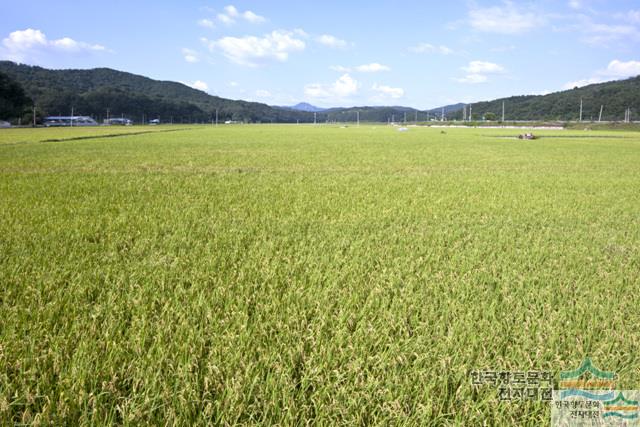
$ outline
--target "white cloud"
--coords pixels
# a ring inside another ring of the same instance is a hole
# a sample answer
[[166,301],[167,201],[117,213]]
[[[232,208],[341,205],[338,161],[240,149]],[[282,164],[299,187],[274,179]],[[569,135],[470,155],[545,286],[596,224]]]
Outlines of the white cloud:
[[581,9],[583,5],[582,6],[582,1],[578,0],[570,0],[568,3],[569,7],[576,10]]
[[235,81],[231,81],[227,84],[231,87],[238,87],[239,85],[239,83]]
[[332,35],[324,34],[317,37],[316,41],[321,44],[328,47],[342,49],[346,48],[349,44],[344,40],[340,39]]
[[625,78],[640,75],[640,61],[633,61],[633,60],[625,62],[618,60],[612,60],[608,65],[607,69],[602,72],[603,75],[614,77]]
[[224,6],[224,13],[218,13],[217,16],[218,21],[226,25],[232,25],[236,23],[237,19],[242,19],[252,24],[257,24],[265,22],[266,18],[257,14],[250,10],[247,10],[243,12],[239,11],[235,6],[231,5]]
[[487,82],[488,80],[487,74],[496,74],[503,73],[505,70],[503,66],[491,62],[483,61],[479,61],[472,61],[466,66],[460,68],[468,74],[464,77],[460,78],[454,78],[454,80],[460,83],[471,84],[477,84]]
[[354,67],[346,67],[338,65],[334,65],[329,67],[331,70],[343,73],[357,72],[366,73],[373,73],[378,72],[389,71],[392,69],[385,65],[377,63],[371,63],[369,64],[365,64]]
[[513,51],[516,49],[516,46],[512,45],[502,45],[504,46],[499,46],[493,47],[490,49],[489,49],[491,52],[500,53],[508,52]]
[[591,77],[593,78],[583,79],[566,83],[563,87],[565,90],[572,89],[576,87],[581,87],[589,85],[603,82],[602,78],[598,77]]
[[575,87],[580,87],[592,84],[601,83],[607,81],[632,77],[640,75],[640,61],[636,61],[632,60],[625,62],[616,59],[611,61],[605,69],[597,71],[592,77],[569,82],[564,85],[562,89],[572,89]]
[[270,91],[259,89],[261,90],[256,90],[255,95],[259,98],[268,98],[272,97],[272,95]]
[[189,63],[195,63],[199,62],[199,57],[197,52],[191,49],[185,48],[183,48],[182,51],[183,56],[185,61]]
[[93,51],[105,51],[106,49],[104,46],[97,44],[92,45],[87,43],[77,41],[68,37],[64,37],[64,38],[56,40],[51,41],[50,45],[56,48],[70,52]]
[[369,64],[364,64],[356,67],[355,70],[359,72],[368,73],[372,73],[386,71],[390,71],[390,67],[377,63],[371,63]]
[[640,10],[630,10],[625,14],[625,18],[629,21],[635,23],[640,23]]
[[0,58],[21,62],[21,61],[30,60],[42,53],[72,53],[77,54],[81,53],[100,52],[108,51],[107,47],[97,44],[90,44],[85,42],[77,41],[69,37],[53,40],[49,40],[45,34],[40,30],[29,28],[25,30],[13,31],[9,36],[3,39],[0,54]]
[[331,70],[343,73],[348,73],[352,71],[351,68],[338,65],[334,65],[329,67],[330,69]]
[[236,7],[232,5],[229,5],[224,7],[224,9],[228,16],[233,18],[238,17],[240,13],[239,12]]
[[15,31],[9,34],[9,36],[3,40],[3,45],[8,49],[12,51],[25,51],[37,46],[45,46],[48,44],[48,40],[43,32],[29,28],[22,31]]
[[493,63],[485,61],[471,61],[466,67],[462,67],[462,71],[463,70],[471,74],[483,74],[500,73],[504,71],[504,68],[500,65]]
[[230,25],[235,23],[236,22],[235,19],[234,19],[228,15],[224,14],[218,14],[217,17],[218,20],[222,23],[226,25]]
[[249,10],[243,13],[242,16],[248,22],[256,24],[261,23],[266,21],[266,18],[256,14]]
[[319,99],[339,100],[357,94],[360,84],[357,80],[353,79],[349,74],[344,74],[335,82],[331,84],[324,84],[316,83],[305,85],[304,92],[307,97]]
[[208,84],[202,81],[198,80],[195,81],[191,83],[187,82],[180,81],[182,83],[194,89],[195,89],[206,92],[209,89]]
[[488,79],[488,77],[484,75],[478,74],[470,74],[462,78],[459,78],[453,79],[461,83],[470,84],[477,84],[486,82]]
[[208,19],[204,18],[206,19],[201,19],[198,21],[198,25],[205,28],[209,28],[211,29],[215,28],[215,24],[212,20]]
[[220,50],[228,59],[237,64],[254,67],[262,65],[272,61],[285,62],[288,58],[290,53],[303,51],[306,46],[304,41],[296,37],[294,32],[283,30],[276,30],[261,37],[252,36],[238,37],[226,37],[213,41],[202,38],[201,40],[208,46],[211,51]]
[[409,51],[416,53],[437,53],[445,55],[453,54],[453,50],[446,46],[442,45],[437,46],[427,43],[420,43],[417,45],[409,48]]
[[502,5],[485,8],[479,8],[475,6],[469,11],[469,24],[476,30],[484,32],[503,34],[517,34],[526,32],[544,23],[542,16],[531,11],[524,11],[515,6],[513,2],[509,1],[503,1]]
[[604,24],[592,22],[589,18],[583,18],[583,19],[579,27],[586,35],[583,40],[585,43],[592,45],[607,46],[613,42],[616,42],[622,40],[640,40],[640,30],[633,25],[617,24]]
[[406,92],[401,88],[396,88],[388,86],[375,84],[371,87],[373,91],[377,92],[378,96],[389,98],[396,99],[402,98]]

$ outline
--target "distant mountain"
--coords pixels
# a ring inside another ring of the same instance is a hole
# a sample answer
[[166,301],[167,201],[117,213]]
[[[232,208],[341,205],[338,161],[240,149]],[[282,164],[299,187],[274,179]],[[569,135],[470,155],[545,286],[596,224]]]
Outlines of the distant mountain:
[[462,111],[464,107],[466,104],[462,103],[458,103],[456,104],[448,105],[431,109],[432,110],[428,110],[429,113],[433,114],[438,117],[441,117],[443,110],[444,110],[445,117],[446,116],[452,113],[454,113],[458,111]]
[[[108,114],[112,117],[126,116],[136,121],[159,118],[164,122],[171,120],[175,123],[210,122],[217,114],[219,121],[229,120],[254,123],[276,123],[355,122],[358,116],[362,122],[403,122],[424,121],[441,117],[443,112],[448,119],[462,119],[464,104],[460,103],[427,110],[420,110],[399,106],[354,107],[322,109],[303,102],[292,107],[273,107],[259,103],[227,99],[210,95],[177,82],[159,81],[125,72],[104,68],[85,70],[52,70],[0,60],[0,74],[7,76],[0,85],[16,84],[23,89],[25,98],[35,103],[40,115],[70,115],[72,107],[75,114],[92,116],[99,120]],[[506,120],[578,120],[581,98],[583,102],[583,120],[598,119],[601,105],[603,109],[602,120],[622,120],[628,107],[634,115],[640,113],[640,76],[630,79],[591,85],[545,95],[516,96],[473,104],[473,120],[489,117],[500,118],[504,102]],[[3,115],[21,115],[26,118],[26,113],[2,93],[19,93],[19,87],[10,90],[0,90],[0,110],[4,110]],[[17,117],[0,117],[0,119],[17,119]]]
[[144,114],[145,119],[160,117],[162,121],[187,122],[208,122],[214,119],[217,109],[219,121],[230,120],[252,122],[313,122],[313,114],[306,112],[274,108],[264,104],[237,100],[231,100],[210,95],[177,82],[159,81],[125,72],[104,68],[84,70],[52,70],[5,61],[0,61],[0,71],[19,83],[44,115],[70,115],[72,106],[76,114],[93,116],[98,119],[106,117],[108,108],[111,117],[127,116],[137,122],[141,121]]
[[373,107],[367,106],[343,108],[334,108],[328,109],[323,112],[329,121],[346,122],[355,121],[359,113],[360,121],[367,122],[404,122],[406,117],[406,122],[413,122],[415,121],[422,122],[441,117],[443,107],[445,111],[445,116],[458,110],[462,110],[464,104],[456,104],[429,110],[419,110],[414,108],[398,106],[377,106]]
[[327,109],[320,108],[305,102],[301,102],[293,106],[287,107],[285,108],[287,108],[298,111],[309,112],[322,112],[326,110]]
[[[536,95],[516,96],[489,101],[472,103],[473,120],[478,120],[489,115],[499,119],[502,115],[502,108],[503,102],[505,109],[505,120],[554,120],[563,121],[578,120],[580,115],[580,104],[582,99],[582,120],[598,120],[602,107],[602,120],[611,121],[623,121],[627,107],[637,116],[640,111],[640,76],[632,78],[590,85],[544,95]],[[449,119],[461,119],[464,112],[460,110],[447,115]]]

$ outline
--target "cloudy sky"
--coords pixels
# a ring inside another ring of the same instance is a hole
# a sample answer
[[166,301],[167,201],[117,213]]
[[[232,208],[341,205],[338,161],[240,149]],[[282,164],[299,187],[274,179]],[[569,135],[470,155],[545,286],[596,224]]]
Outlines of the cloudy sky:
[[402,2],[402,8],[389,1],[208,1],[127,1],[91,2],[30,0],[3,4],[0,19],[0,58],[53,68],[109,67],[164,80],[180,81],[207,92],[228,98],[253,100],[276,105],[288,105],[304,101],[320,106],[395,105],[429,108],[456,102],[470,102],[520,94],[541,94],[595,82],[618,79],[640,74],[640,2],[636,0],[544,0],[527,2],[499,0],[433,2],[417,1]]

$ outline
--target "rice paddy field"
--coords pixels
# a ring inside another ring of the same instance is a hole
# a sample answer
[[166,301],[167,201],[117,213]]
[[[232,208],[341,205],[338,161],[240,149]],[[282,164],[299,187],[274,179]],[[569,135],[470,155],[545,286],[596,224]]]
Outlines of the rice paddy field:
[[558,372],[576,368],[588,356],[601,369],[616,372],[619,390],[640,389],[640,297],[640,133],[621,131],[533,131],[543,137],[529,142],[512,138],[519,130],[410,128],[406,133],[387,126],[337,127],[319,126],[251,125],[222,126],[0,130],[0,425],[535,425],[550,425],[549,401],[500,401],[495,386],[473,387],[469,372],[476,370]]

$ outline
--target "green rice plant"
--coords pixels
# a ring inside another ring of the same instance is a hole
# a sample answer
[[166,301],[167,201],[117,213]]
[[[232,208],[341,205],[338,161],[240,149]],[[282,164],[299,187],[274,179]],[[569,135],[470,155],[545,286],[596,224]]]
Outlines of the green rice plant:
[[237,424],[324,425],[548,425],[550,410],[548,402],[500,402],[493,387],[472,388],[470,370],[559,370],[574,369],[587,356],[604,369],[617,372],[621,389],[640,388],[640,362],[634,357],[640,337],[637,289],[640,279],[640,136],[634,132],[534,131],[541,139],[523,142],[514,138],[520,130],[411,128],[405,133],[383,125],[354,127],[249,125],[181,128],[177,131],[102,137],[114,129],[0,130],[0,424],[111,425],[233,425]]

